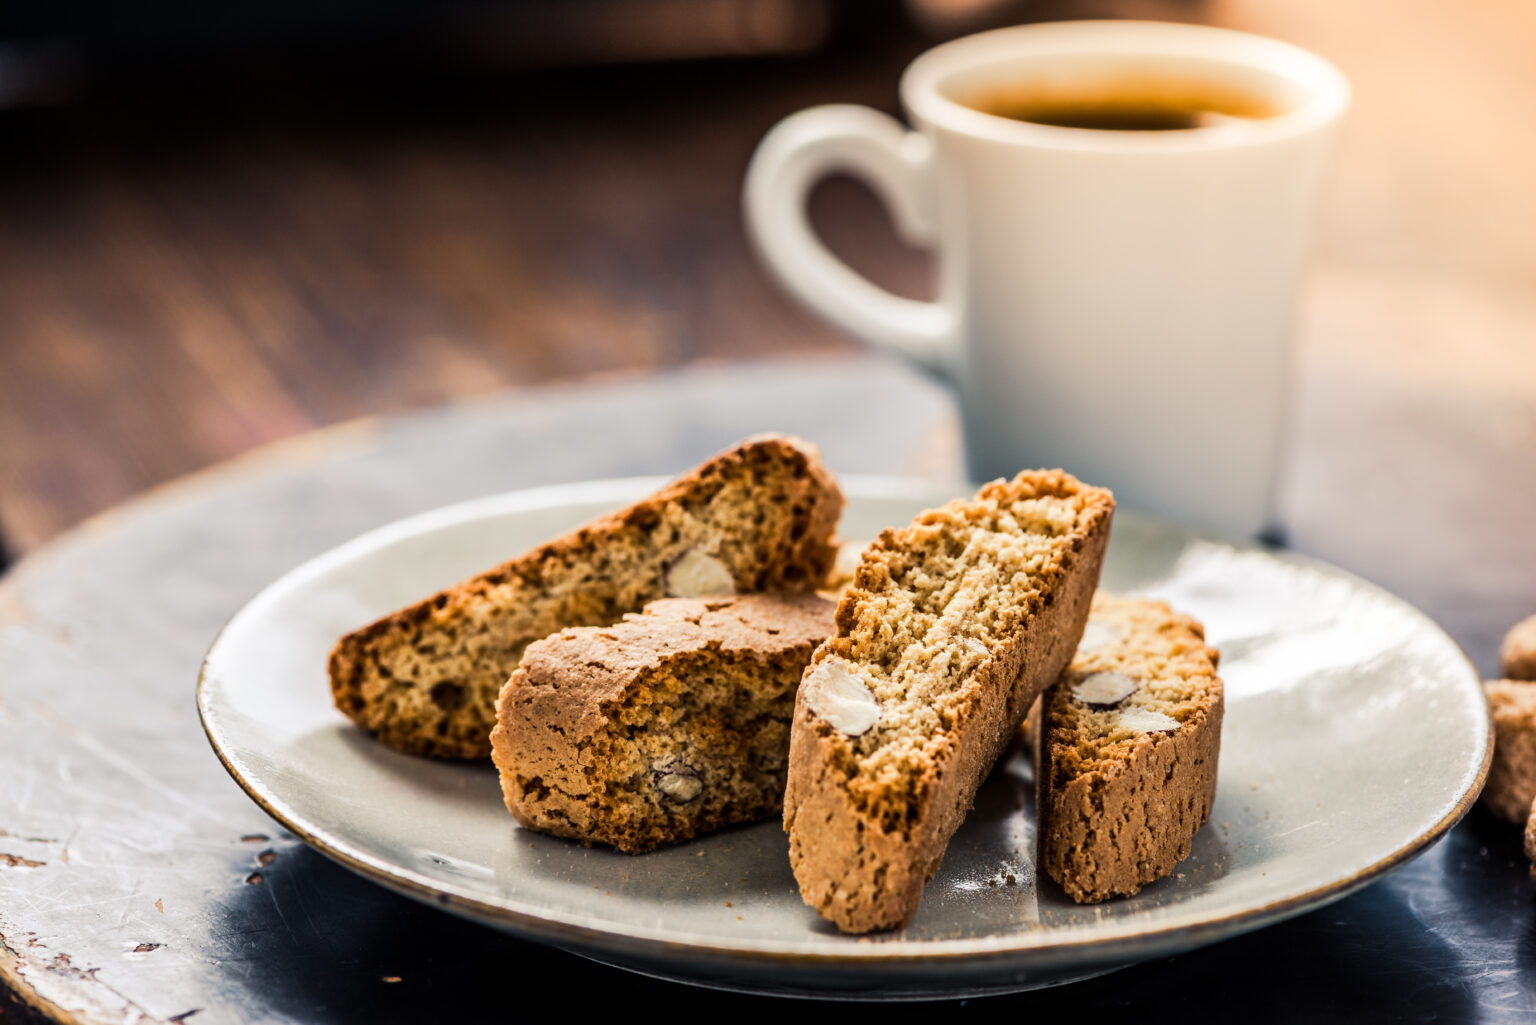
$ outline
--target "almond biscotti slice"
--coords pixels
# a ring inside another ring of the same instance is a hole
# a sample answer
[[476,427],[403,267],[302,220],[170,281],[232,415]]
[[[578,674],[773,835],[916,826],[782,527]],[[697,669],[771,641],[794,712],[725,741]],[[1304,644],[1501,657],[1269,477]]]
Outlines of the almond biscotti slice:
[[1039,867],[1080,903],[1097,903],[1116,896],[1128,896],[1166,875],[1190,853],[1194,835],[1209,818],[1215,792],[1223,710],[1223,685],[1216,672],[1219,654],[1205,644],[1202,624],[1160,602],[1098,593],[1074,661],[1041,699],[1035,746]]
[[793,594],[660,600],[613,626],[568,629],[531,644],[498,699],[498,724],[490,736],[506,805],[523,826],[565,837],[606,843],[637,854],[732,824],[755,821],[778,814],[782,807],[790,722],[800,677],[816,646],[832,632],[835,604],[815,595]]
[[386,744],[410,753],[453,758],[488,757],[497,695],[529,643],[566,627],[611,624],[659,597],[776,590],[809,591],[821,583],[836,552],[833,536],[844,500],[815,447],[794,437],[768,435],[747,439],[627,509],[605,516],[508,562],[341,638],[330,657],[329,672],[335,706]]
[[791,736],[789,776],[784,809],[792,866],[804,900],[844,932],[861,933],[900,926],[909,920],[983,779],[1011,738],[1034,699],[1069,663],[1084,625],[1109,535],[1114,499],[1105,489],[1086,486],[1061,471],[1034,471],[984,486],[976,496],[925,512],[906,528],[886,531],[868,548],[837,610],[837,633],[818,649],[801,685]]

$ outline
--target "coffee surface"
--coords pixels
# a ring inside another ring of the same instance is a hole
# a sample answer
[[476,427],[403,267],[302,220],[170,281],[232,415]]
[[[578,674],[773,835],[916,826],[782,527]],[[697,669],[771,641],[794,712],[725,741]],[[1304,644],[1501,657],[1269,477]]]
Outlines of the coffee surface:
[[1239,121],[1258,120],[1279,115],[1284,109],[1267,97],[1220,81],[1147,74],[1126,74],[1076,80],[1030,80],[990,87],[960,99],[963,103],[985,113],[1030,123],[1069,128],[1118,131],[1180,131]]

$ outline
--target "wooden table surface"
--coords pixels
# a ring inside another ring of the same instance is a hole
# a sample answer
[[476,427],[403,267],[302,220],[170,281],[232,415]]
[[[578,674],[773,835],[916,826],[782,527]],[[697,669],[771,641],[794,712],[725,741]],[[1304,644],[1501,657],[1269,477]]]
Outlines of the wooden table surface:
[[[751,145],[776,117],[815,101],[848,100],[892,108],[896,71],[925,41],[895,31],[829,54],[794,59],[514,76],[294,83],[286,74],[212,81],[194,93],[154,82],[58,108],[4,112],[9,158],[0,162],[0,533],[36,567],[92,536],[69,527],[147,488],[313,426],[492,394],[507,408],[557,409],[560,394],[517,389],[715,360],[851,351],[853,345],[792,306],[753,265],[740,234],[736,189]],[[1116,3],[1095,10],[1198,18],[1292,39],[1339,62],[1357,87],[1303,309],[1298,400],[1283,512],[1293,545],[1375,579],[1429,611],[1491,672],[1498,634],[1536,605],[1536,236],[1536,138],[1523,128],[1536,78],[1536,23],[1512,0],[1455,9],[1421,0],[1184,6]],[[1394,948],[1400,963],[1425,976],[1422,995],[1449,1020],[1531,1012],[1531,909],[1516,867],[1517,847],[1495,823],[1474,817],[1411,872],[1468,874],[1430,902],[1405,882],[1372,887],[1341,926],[1347,962],[1367,971],[1374,929],[1392,928],[1421,944]],[[867,193],[833,182],[813,202],[833,246],[882,282],[916,296],[929,288],[927,259],[900,247]],[[9,605],[3,627],[52,644],[89,629]],[[353,902],[367,899],[291,844],[295,890],[333,884]],[[953,439],[939,430],[929,449],[906,452],[907,469],[952,474]],[[0,847],[0,882],[37,878],[40,846]],[[70,980],[111,973],[48,949],[43,978]],[[642,470],[677,444],[631,433],[628,456]],[[1413,918],[1438,915],[1482,946],[1413,932]],[[165,644],[195,663],[206,608]],[[0,676],[0,721],[18,715],[18,677]],[[541,434],[522,428],[553,459],[571,439]],[[1178,970],[1240,970],[1232,953]],[[7,934],[0,959],[41,954]],[[8,840],[59,839],[1,821]],[[438,937],[461,937],[404,910],[394,910]],[[1507,977],[1468,982],[1479,964],[1496,965]],[[1498,925],[1482,923],[1475,895],[1497,907]],[[1333,936],[1321,920],[1292,939]],[[0,922],[18,906],[0,899]]]
[[[893,29],[812,57],[533,75],[485,76],[365,71],[327,77],[272,67],[257,75],[121,83],[72,105],[2,112],[7,150],[0,167],[0,525],[21,552],[128,495],[262,444],[325,424],[558,379],[790,351],[846,350],[851,343],[795,307],[756,268],[744,246],[736,199],[750,147],[776,118],[815,101],[855,101],[893,109],[898,68],[928,41]],[[1276,35],[1314,48],[1343,66],[1357,89],[1322,227],[1318,267],[1304,305],[1303,378],[1345,390],[1390,379],[1434,402],[1456,397],[1484,409],[1486,430],[1536,438],[1529,403],[1536,389],[1536,153],[1527,104],[1536,89],[1536,21],[1519,0],[1489,0],[1468,11],[1425,0],[1174,3],[1124,0],[1053,7],[1054,13],[1190,17]],[[882,281],[915,295],[928,288],[926,260],[900,247],[871,197],[850,185],[830,185],[815,202],[833,245]]]

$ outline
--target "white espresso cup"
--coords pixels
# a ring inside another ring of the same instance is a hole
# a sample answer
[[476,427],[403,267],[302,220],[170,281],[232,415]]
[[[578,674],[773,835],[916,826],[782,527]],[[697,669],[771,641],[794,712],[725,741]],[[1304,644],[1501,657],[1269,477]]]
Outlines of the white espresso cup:
[[[1212,27],[1144,22],[1096,21],[1035,24],[993,31],[941,45],[916,59],[902,76],[900,94],[914,130],[873,109],[841,105],[810,108],[781,121],[761,142],[747,173],[744,198],[748,231],[762,259],[792,293],[827,320],[868,342],[899,352],[952,379],[959,390],[969,471],[977,480],[1012,474],[1025,467],[1060,466],[1095,484],[1113,487],[1121,503],[1240,536],[1271,528],[1289,386],[1295,297],[1310,243],[1332,133],[1348,103],[1349,85],[1334,65],[1280,41]],[[820,177],[844,171],[867,181],[887,203],[903,238],[937,250],[938,300],[926,303],[892,295],[856,273],[819,242],[806,219],[806,195]],[[1168,89],[1222,90],[1260,101],[1268,114],[1178,130],[1143,131],[1053,126],[983,112],[983,97],[1041,89],[1079,91],[1127,81]]]

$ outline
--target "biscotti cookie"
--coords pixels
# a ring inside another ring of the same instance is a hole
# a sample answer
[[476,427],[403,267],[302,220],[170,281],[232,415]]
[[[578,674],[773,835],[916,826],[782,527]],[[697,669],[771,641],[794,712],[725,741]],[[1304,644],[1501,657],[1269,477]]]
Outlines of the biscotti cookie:
[[833,535],[843,504],[842,494],[812,445],[788,436],[760,436],[742,442],[629,508],[599,519],[504,564],[343,637],[330,656],[329,673],[335,706],[386,744],[411,753],[458,759],[489,756],[496,697],[529,643],[566,627],[611,624],[657,598],[717,593],[812,590],[823,581],[835,554]]
[[1528,681],[1499,680],[1485,682],[1484,688],[1489,704],[1495,732],[1493,757],[1481,799],[1485,806],[1501,818],[1517,823],[1526,821],[1536,794],[1536,684]]
[[1035,471],[986,485],[975,497],[922,513],[906,528],[885,531],[867,550],[837,609],[837,633],[818,649],[800,687],[791,736],[789,775],[784,812],[792,865],[804,901],[845,932],[861,933],[900,926],[909,920],[983,779],[1018,727],[1033,699],[1070,661],[1087,616],[1109,534],[1114,501],[1107,490],[1085,486],[1061,471]]
[[1536,681],[1536,614],[1515,625],[1507,634],[1501,646],[1501,675],[1508,680]]
[[1041,699],[1035,731],[1039,868],[1078,902],[1091,903],[1133,894],[1168,873],[1190,853],[1194,835],[1208,820],[1214,798],[1224,704],[1222,683],[1216,673],[1219,653],[1205,645],[1202,624],[1160,602],[1098,593],[1074,661]]
[[832,632],[835,604],[813,594],[660,600],[613,626],[567,629],[530,645],[500,696],[491,744],[507,807],[522,825],[559,836],[611,844],[628,853],[639,853],[726,826],[771,817],[782,809],[790,721],[800,677],[816,646]]

